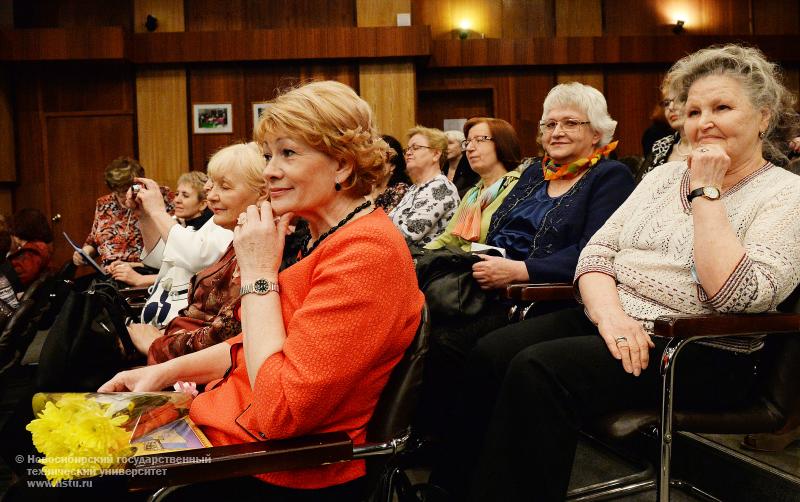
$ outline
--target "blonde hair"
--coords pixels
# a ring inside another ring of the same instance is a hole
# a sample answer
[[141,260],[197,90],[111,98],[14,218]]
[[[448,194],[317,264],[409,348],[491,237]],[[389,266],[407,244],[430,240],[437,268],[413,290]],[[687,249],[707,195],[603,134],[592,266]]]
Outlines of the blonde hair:
[[444,169],[447,162],[446,152],[447,148],[447,137],[444,132],[439,129],[426,127],[419,125],[417,125],[407,132],[407,140],[410,140],[413,136],[418,134],[424,136],[428,141],[430,147],[441,152],[439,159],[440,168]]
[[261,150],[256,143],[251,142],[246,144],[240,143],[224,147],[215,153],[209,161],[207,169],[208,176],[213,179],[222,177],[229,173],[233,173],[244,178],[245,183],[256,192],[263,193],[266,189],[266,184],[263,173],[266,167],[266,161]]
[[198,193],[198,200],[202,201],[206,199],[206,195],[204,187],[208,179],[208,175],[200,171],[190,171],[190,172],[182,174],[177,181],[177,188],[182,184],[187,184]]
[[389,175],[385,163],[390,148],[377,132],[370,106],[349,87],[333,80],[310,83],[283,91],[273,100],[268,103],[254,131],[254,139],[261,144],[266,143],[266,136],[282,132],[299,137],[304,142],[341,163],[346,162],[353,166],[351,173],[341,184],[343,189],[359,196],[367,195]]

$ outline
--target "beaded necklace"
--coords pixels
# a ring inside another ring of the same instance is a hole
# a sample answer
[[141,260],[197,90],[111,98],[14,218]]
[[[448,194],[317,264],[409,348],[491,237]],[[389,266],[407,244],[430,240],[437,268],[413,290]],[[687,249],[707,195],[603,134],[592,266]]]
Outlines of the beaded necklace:
[[359,212],[369,207],[372,203],[372,201],[368,200],[357,207],[335,225],[325,232],[309,247],[308,246],[311,237],[310,234],[306,235],[301,245],[300,250],[301,258],[304,258],[316,249],[321,242],[353,218]]

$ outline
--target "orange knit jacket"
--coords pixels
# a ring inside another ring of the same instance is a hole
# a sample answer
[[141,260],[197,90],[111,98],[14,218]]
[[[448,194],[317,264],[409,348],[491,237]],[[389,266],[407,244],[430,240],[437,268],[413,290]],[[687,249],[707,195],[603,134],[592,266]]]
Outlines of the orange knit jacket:
[[[378,209],[371,214],[349,223],[325,239],[312,254],[280,273],[279,278],[282,311],[287,335],[282,351],[269,357],[259,370],[254,389],[250,388],[245,364],[242,335],[227,340],[231,347],[232,367],[225,378],[211,383],[194,401],[191,408],[191,417],[205,432],[213,444],[221,445],[345,430],[355,442],[365,441],[367,424],[390,373],[410,343],[418,325],[424,297],[419,290],[410,254],[402,236],[382,210]],[[258,477],[272,484],[292,488],[313,489],[348,482],[365,474],[364,461],[353,461],[308,469],[265,474]]]

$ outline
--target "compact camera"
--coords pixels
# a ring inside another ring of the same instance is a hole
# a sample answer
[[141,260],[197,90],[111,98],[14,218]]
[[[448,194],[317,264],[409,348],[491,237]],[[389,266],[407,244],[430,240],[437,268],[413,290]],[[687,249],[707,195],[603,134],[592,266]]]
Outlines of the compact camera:
[[132,195],[135,197],[142,188],[142,185],[138,184],[133,184],[131,187]]

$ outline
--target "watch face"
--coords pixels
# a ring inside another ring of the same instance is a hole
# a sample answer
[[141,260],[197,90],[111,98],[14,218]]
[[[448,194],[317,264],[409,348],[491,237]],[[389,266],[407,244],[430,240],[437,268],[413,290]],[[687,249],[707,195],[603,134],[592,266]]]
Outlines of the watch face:
[[263,294],[268,292],[269,290],[269,282],[264,279],[260,279],[254,282],[254,290],[255,292]]
[[714,187],[704,187],[703,191],[703,195],[708,198],[711,199],[718,199],[720,196],[720,192],[718,188]]

